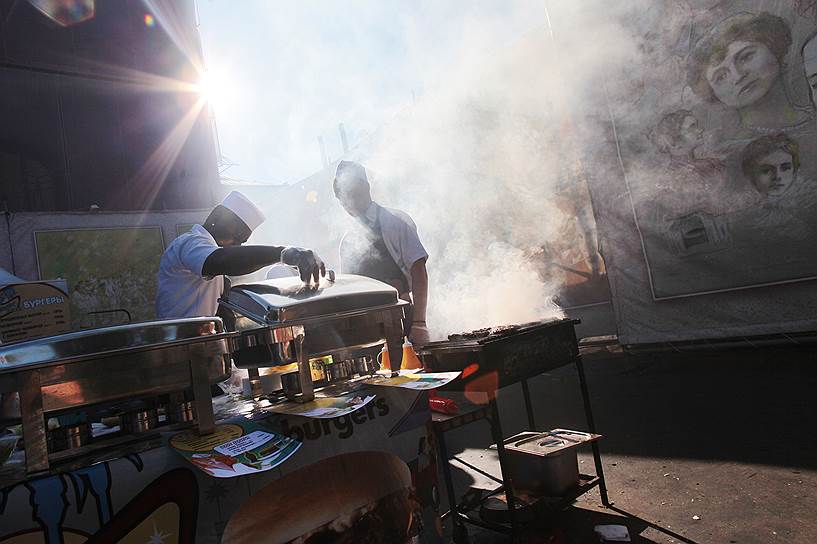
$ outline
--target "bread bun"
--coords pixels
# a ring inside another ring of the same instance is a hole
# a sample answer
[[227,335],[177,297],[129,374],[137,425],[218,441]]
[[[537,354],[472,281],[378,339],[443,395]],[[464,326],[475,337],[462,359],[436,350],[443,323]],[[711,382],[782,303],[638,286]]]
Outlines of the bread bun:
[[[380,500],[402,492],[407,497],[412,484],[409,466],[394,454],[374,451],[341,454],[299,469],[265,486],[248,499],[230,519],[223,534],[222,542],[226,544],[260,543],[281,544],[298,541],[319,529],[328,527],[339,533],[350,529],[361,516],[374,509]],[[407,510],[404,519],[393,520],[407,529],[410,522],[411,512]]]

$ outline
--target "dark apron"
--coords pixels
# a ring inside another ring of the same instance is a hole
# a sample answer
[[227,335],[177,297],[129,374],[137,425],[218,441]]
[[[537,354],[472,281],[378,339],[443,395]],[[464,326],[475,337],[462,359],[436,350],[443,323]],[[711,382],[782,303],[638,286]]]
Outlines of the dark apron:
[[[374,226],[370,226],[359,220],[358,227],[349,231],[343,239],[339,250],[342,270],[347,273],[365,276],[381,281],[397,289],[401,299],[411,303],[409,283],[402,270],[392,257],[387,248],[382,232],[380,220],[381,207],[376,204],[376,217]],[[404,323],[404,333],[408,334],[411,327],[413,306],[408,306]]]

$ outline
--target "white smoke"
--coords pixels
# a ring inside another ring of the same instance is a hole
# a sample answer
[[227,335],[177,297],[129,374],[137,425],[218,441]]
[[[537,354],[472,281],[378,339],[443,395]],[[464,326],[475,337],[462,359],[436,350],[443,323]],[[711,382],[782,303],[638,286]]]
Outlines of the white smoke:
[[[571,184],[583,185],[580,149],[585,142],[573,141],[579,132],[571,126],[588,109],[604,109],[602,99],[608,76],[636,55],[637,44],[618,22],[624,14],[637,13],[650,4],[645,0],[615,3],[597,1],[553,2],[522,0],[512,3],[496,3],[508,25],[533,16],[538,21],[528,33],[508,39],[491,19],[467,17],[455,37],[419,25],[411,14],[395,15],[388,29],[401,34],[410,60],[395,77],[405,78],[407,71],[423,84],[415,102],[399,111],[390,122],[358,141],[352,155],[369,169],[374,199],[384,206],[401,209],[413,217],[430,256],[428,266],[430,280],[428,322],[435,336],[478,328],[560,317],[564,314],[554,303],[565,279],[543,248],[557,241],[575,237],[576,251],[593,250],[595,241],[580,239],[589,228],[581,222],[593,215],[585,209],[583,219],[565,211],[554,196]],[[292,218],[262,228],[255,242],[281,243],[293,240],[323,250],[327,240],[338,240],[346,220],[337,203],[320,202],[321,216],[294,220],[298,227],[286,225]],[[365,80],[352,81],[363,65],[347,57],[339,89],[353,88],[361,105],[377,103],[378,90]],[[372,13],[359,3],[347,9],[356,13],[340,15],[347,25],[372,30]],[[466,8],[431,2],[424,9],[443,11],[437,19],[444,22],[446,10]],[[331,45],[313,44],[312,58],[331,57]],[[444,55],[434,55],[433,39],[448,40]],[[296,84],[316,91],[303,76],[315,68],[304,67]],[[269,217],[281,216],[282,205],[279,201],[269,203]],[[335,248],[322,252],[329,263],[336,266]],[[301,226],[311,221],[322,223],[308,235]],[[355,119],[341,118],[354,136]],[[319,99],[332,99],[332,90],[327,89]],[[370,114],[361,124],[370,127]]]
[[582,182],[578,145],[569,125],[578,112],[586,113],[584,101],[598,96],[605,72],[633,53],[635,47],[611,16],[609,4],[604,18],[593,16],[591,5],[578,8],[560,7],[559,36],[566,36],[557,50],[572,52],[570,57],[554,53],[554,38],[545,24],[501,51],[486,52],[479,47],[485,41],[478,26],[463,36],[462,54],[435,88],[429,90],[418,104],[383,130],[383,134],[362,157],[376,175],[373,183],[376,201],[405,210],[413,217],[430,254],[428,265],[430,278],[429,325],[436,336],[483,327],[562,317],[564,312],[552,301],[561,289],[563,276],[551,267],[541,248],[565,235],[576,218],[565,214],[558,206],[555,196],[566,184]]

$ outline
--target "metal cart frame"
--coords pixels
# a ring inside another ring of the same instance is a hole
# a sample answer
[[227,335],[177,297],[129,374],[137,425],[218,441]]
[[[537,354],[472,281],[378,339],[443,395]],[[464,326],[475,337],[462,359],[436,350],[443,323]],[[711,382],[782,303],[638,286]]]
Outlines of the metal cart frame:
[[[522,524],[516,518],[515,506],[517,501],[514,495],[512,483],[506,474],[505,467],[507,459],[496,394],[490,396],[488,404],[461,414],[449,415],[433,413],[432,424],[440,456],[445,488],[449,501],[450,509],[442,514],[442,520],[451,517],[453,521],[453,539],[456,544],[466,544],[468,539],[466,523],[510,535],[513,541],[517,539]],[[508,524],[500,524],[484,520],[477,516],[468,514],[473,509],[461,505],[457,500],[451,474],[450,462],[452,458],[448,453],[445,437],[446,432],[480,420],[487,420],[490,426],[492,438],[496,445],[502,485],[491,491],[482,499],[504,492],[506,496],[508,507]],[[548,503],[549,509],[561,509],[568,506],[577,498],[598,486],[603,506],[610,506],[598,443],[594,440],[591,444],[596,475],[580,475],[580,484],[566,495]],[[581,355],[577,355],[571,362],[576,365],[588,428],[591,433],[596,433],[591,404]],[[527,377],[520,380],[522,388],[528,423],[531,430],[535,430],[535,421]],[[548,368],[541,373],[570,364],[566,364]]]

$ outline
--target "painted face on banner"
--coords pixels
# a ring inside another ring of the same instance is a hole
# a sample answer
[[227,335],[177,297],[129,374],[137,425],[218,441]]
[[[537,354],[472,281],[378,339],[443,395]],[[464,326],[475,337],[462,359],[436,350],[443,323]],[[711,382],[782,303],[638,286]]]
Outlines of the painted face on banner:
[[710,63],[706,71],[706,77],[716,97],[724,104],[731,107],[740,108],[748,106],[756,102],[765,96],[775,83],[780,75],[780,64],[772,52],[765,44],[758,42],[735,41],[729,44],[724,59],[719,63]]
[[805,44],[803,51],[803,58],[805,74],[809,88],[812,105],[817,106],[817,34]]
[[753,182],[758,192],[769,197],[777,197],[786,193],[793,183],[796,175],[791,154],[783,150],[777,150],[762,158],[758,163],[757,170],[753,177]]
[[693,115],[689,115],[684,118],[680,128],[680,134],[684,147],[690,149],[694,149],[703,143],[704,132],[697,119]]

